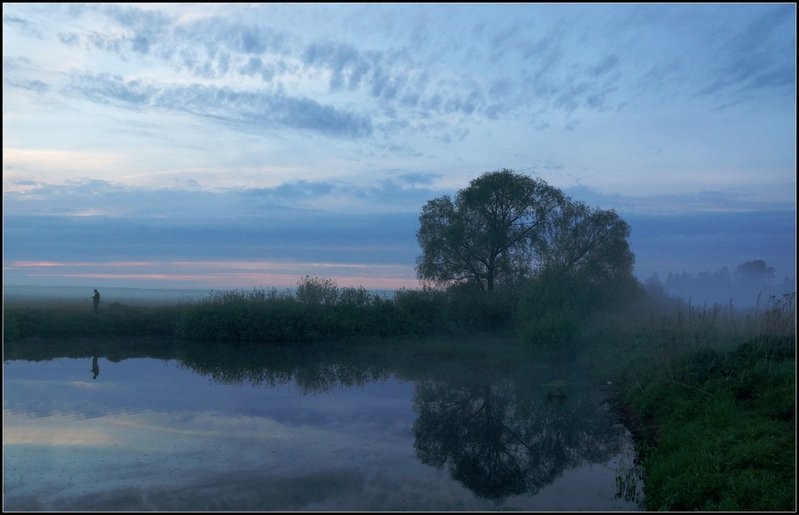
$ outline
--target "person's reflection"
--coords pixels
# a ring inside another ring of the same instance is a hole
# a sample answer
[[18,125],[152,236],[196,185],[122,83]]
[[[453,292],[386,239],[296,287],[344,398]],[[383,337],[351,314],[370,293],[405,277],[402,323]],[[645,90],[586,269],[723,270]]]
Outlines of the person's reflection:
[[99,370],[98,357],[95,355],[92,360],[92,366],[91,370],[93,377],[94,381],[95,380],[99,374]]

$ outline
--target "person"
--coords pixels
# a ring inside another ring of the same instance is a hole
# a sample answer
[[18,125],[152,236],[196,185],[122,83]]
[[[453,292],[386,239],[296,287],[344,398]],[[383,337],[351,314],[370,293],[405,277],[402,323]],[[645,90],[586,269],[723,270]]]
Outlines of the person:
[[97,376],[99,375],[99,371],[98,356],[94,355],[92,362],[92,367],[91,371],[93,375],[93,379],[96,380]]
[[98,312],[99,305],[100,299],[100,295],[97,289],[94,289],[94,293],[92,297],[93,303],[93,309],[95,313]]

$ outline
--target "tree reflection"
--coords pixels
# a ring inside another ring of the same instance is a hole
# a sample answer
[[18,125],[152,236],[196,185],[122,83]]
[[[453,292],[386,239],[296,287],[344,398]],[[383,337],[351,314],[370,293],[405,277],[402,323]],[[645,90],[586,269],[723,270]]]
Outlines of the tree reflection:
[[388,377],[391,371],[384,366],[364,361],[348,351],[347,347],[328,347],[320,345],[312,347],[296,345],[245,346],[218,344],[193,343],[181,350],[180,357],[183,366],[213,378],[217,382],[231,384],[242,383],[278,385],[293,382],[305,393],[321,393],[340,386],[361,386],[370,382]]
[[413,427],[417,456],[423,463],[439,468],[447,465],[451,476],[481,497],[495,499],[525,493],[532,494],[551,482],[565,470],[586,462],[597,462],[608,459],[618,448],[618,434],[593,403],[572,399],[547,399],[546,394],[535,395],[520,390],[516,382],[505,380],[457,386],[431,381],[418,382],[413,405],[418,417]]

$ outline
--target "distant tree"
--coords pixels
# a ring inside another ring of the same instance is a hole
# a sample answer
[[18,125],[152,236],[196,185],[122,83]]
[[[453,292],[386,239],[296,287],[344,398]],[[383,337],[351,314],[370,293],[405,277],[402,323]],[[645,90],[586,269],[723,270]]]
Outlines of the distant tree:
[[736,281],[751,285],[766,285],[771,283],[775,276],[775,268],[767,266],[765,260],[755,260],[742,263],[738,266],[735,273]]
[[417,259],[417,275],[421,279],[443,284],[474,282],[484,291],[492,291],[498,283],[511,281],[530,275],[536,241],[555,211],[565,201],[562,192],[540,180],[505,169],[499,171],[486,173],[470,182],[468,187],[459,191],[453,202],[448,195],[428,201],[422,210],[417,238],[423,254]]
[[664,286],[661,282],[658,274],[653,272],[644,282],[644,287],[647,292],[648,293],[653,296],[661,297],[666,295]]

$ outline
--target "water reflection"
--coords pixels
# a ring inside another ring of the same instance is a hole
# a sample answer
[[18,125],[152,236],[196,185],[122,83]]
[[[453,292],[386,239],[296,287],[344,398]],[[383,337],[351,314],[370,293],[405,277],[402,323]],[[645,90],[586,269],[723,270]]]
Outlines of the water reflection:
[[[387,491],[401,484],[424,490],[424,482],[446,480],[477,497],[461,498],[455,506],[407,495],[416,504],[348,504],[343,500],[313,506],[317,509],[479,509],[493,506],[474,503],[479,499],[517,509],[541,508],[534,497],[547,498],[547,489],[568,471],[577,472],[582,464],[604,464],[620,452],[622,429],[601,403],[604,394],[588,382],[585,374],[570,363],[541,362],[532,358],[492,360],[493,354],[423,353],[377,345],[255,346],[145,341],[91,341],[15,343],[6,348],[5,359],[39,361],[63,357],[80,358],[84,376],[86,359],[91,358],[92,378],[97,380],[101,356],[111,362],[104,366],[104,381],[86,390],[73,380],[75,404],[82,411],[71,419],[65,406],[26,414],[25,420],[15,422],[19,443],[53,440],[42,427],[41,438],[31,433],[38,416],[55,416],[61,429],[66,423],[76,435],[85,428],[80,421],[86,417],[109,424],[108,438],[115,442],[136,442],[138,451],[148,448],[154,462],[180,466],[182,455],[228,464],[243,477],[230,484],[207,478],[201,482],[205,490],[212,482],[221,493],[263,481],[267,470],[272,478],[278,465],[286,481],[312,473],[328,477],[324,463],[345,467],[333,475],[362,474],[358,489],[375,489],[378,476]],[[113,364],[144,356],[174,361],[177,369],[159,367],[153,362],[123,370]],[[273,509],[277,505],[266,499],[238,506],[233,495],[227,509]],[[148,416],[133,418],[120,397],[126,383],[131,383],[128,404]],[[589,505],[588,509],[636,509],[629,501],[621,504]],[[14,398],[6,407],[9,414],[22,413],[25,400]],[[36,382],[30,402],[40,405],[47,392]],[[150,392],[171,402],[156,409],[148,396]],[[196,508],[189,498],[177,504],[162,504],[177,509]],[[199,394],[196,378],[209,378],[208,388]],[[617,485],[612,476],[607,499],[613,499]],[[31,463],[21,448],[13,450],[22,462]],[[210,383],[224,386],[225,398],[210,399],[221,390]],[[100,454],[111,463],[118,459],[105,450]],[[149,496],[167,495],[163,487]],[[363,493],[350,493],[347,498],[354,499]],[[565,503],[564,509],[584,505]],[[371,398],[358,397],[369,389]],[[305,397],[297,400],[294,387]]]
[[366,355],[349,346],[328,346],[276,345],[268,346],[224,345],[204,343],[194,343],[180,348],[180,359],[184,366],[224,384],[236,384],[241,383],[277,385],[293,382],[305,393],[321,393],[340,386],[356,387],[389,377],[392,373],[390,365],[372,360]]
[[457,385],[430,381],[418,382],[413,405],[418,417],[413,427],[417,455],[423,463],[439,468],[446,465],[452,477],[480,496],[493,499],[524,493],[533,494],[550,483],[566,469],[585,463],[598,463],[606,460],[619,449],[618,430],[595,409],[586,409],[590,403],[567,402],[562,396],[556,403],[546,397],[534,398],[514,381],[503,379],[498,381]]

